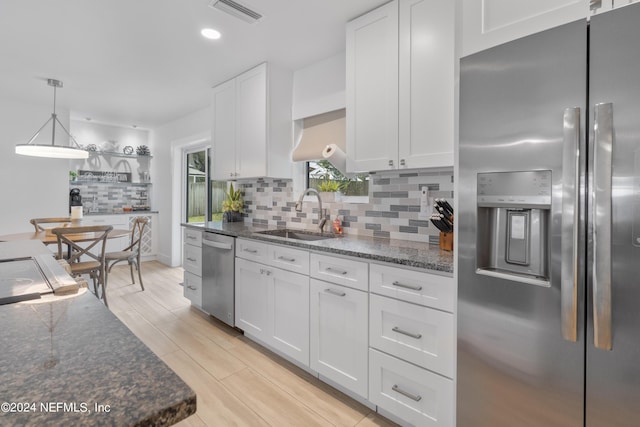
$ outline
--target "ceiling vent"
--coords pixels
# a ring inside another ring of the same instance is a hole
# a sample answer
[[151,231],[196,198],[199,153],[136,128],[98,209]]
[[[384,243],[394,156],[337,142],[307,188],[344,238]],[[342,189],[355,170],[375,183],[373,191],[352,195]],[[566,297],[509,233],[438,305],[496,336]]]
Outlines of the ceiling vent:
[[248,8],[247,7],[232,0],[212,0],[209,4],[210,7],[218,9],[249,23],[253,23],[261,19],[262,15]]

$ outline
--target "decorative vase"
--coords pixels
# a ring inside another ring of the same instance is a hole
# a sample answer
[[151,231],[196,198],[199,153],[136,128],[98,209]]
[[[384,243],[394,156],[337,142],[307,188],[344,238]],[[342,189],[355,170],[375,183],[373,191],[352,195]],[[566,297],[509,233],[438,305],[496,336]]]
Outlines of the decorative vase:
[[243,221],[243,217],[241,212],[235,211],[227,211],[223,213],[223,222],[241,222]]

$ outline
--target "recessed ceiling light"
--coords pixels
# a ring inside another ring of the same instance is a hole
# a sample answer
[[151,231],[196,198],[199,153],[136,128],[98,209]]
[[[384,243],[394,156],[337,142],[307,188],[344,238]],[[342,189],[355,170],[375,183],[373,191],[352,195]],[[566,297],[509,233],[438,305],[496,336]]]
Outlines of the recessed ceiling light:
[[218,31],[214,29],[208,28],[206,28],[201,31],[202,36],[209,39],[215,40],[220,38],[222,34]]

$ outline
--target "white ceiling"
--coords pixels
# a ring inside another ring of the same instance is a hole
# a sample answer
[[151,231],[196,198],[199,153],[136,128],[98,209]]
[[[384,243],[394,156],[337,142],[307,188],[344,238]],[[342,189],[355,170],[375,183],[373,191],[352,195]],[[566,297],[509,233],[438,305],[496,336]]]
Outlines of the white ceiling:
[[[250,24],[208,6],[208,0],[0,0],[0,95],[2,99],[41,104],[52,103],[53,89],[46,84],[47,77],[63,81],[64,87],[58,91],[58,106],[71,109],[74,118],[90,117],[101,122],[151,128],[209,105],[210,88],[263,61],[271,61],[294,71],[345,50],[345,22],[389,1],[385,0],[235,0],[264,15],[258,23]],[[222,38],[216,41],[206,40],[199,34],[203,27],[214,27],[222,33]]]

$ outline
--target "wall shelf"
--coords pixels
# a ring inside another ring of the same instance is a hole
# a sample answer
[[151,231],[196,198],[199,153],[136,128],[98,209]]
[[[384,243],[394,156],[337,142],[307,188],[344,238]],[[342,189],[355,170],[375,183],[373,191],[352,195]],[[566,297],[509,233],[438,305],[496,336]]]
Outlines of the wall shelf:
[[99,155],[107,157],[110,156],[110,157],[133,158],[137,159],[152,158],[153,156],[149,154],[149,155],[127,154],[120,152],[105,151],[97,150],[87,150],[90,156],[95,156]]
[[86,180],[77,180],[75,181],[69,181],[69,184],[72,185],[80,184],[85,185],[93,184],[108,185],[133,186],[148,186],[152,185],[152,182],[124,182],[108,181]]

